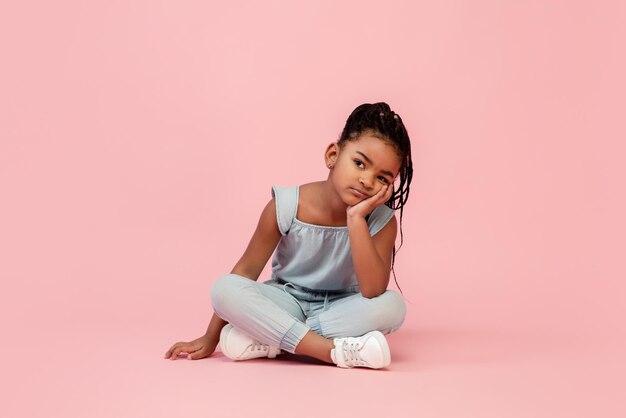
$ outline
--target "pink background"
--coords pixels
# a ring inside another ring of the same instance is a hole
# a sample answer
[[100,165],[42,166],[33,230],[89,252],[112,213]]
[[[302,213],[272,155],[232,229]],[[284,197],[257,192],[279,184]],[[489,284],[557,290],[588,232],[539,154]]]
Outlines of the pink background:
[[[319,1],[315,2],[90,1],[8,1],[0,3],[0,163],[1,393],[1,417],[104,417],[381,416],[466,417],[623,417],[626,361],[624,238],[626,234],[624,183],[626,6],[620,1]],[[398,279],[410,305],[404,328],[389,337],[393,361],[388,371],[342,370],[287,358],[234,363],[219,354],[197,362],[161,359],[170,344],[202,335],[210,318],[209,290],[214,279],[230,270],[246,246],[273,184],[290,185],[324,179],[323,149],[336,140],[350,111],[360,103],[384,100],[403,116],[412,138],[415,175],[403,225],[406,241],[396,260]]]

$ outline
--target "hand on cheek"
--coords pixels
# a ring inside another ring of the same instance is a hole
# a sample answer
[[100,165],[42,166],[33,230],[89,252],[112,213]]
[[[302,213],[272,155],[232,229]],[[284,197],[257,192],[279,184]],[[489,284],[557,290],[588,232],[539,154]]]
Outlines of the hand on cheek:
[[393,193],[393,186],[389,184],[384,184],[380,189],[378,192],[378,196],[379,194],[381,202],[379,203],[385,203],[390,198],[392,193]]
[[392,185],[384,185],[377,193],[370,197],[363,200],[357,204],[353,206],[348,206],[347,211],[349,217],[364,217],[374,209],[387,201],[391,196],[393,189]]

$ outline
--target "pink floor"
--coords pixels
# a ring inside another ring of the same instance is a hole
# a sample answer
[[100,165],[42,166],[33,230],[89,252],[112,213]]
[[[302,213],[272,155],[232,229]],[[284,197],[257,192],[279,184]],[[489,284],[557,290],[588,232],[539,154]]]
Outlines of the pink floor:
[[[515,329],[497,326],[497,320],[474,327],[438,325],[426,317],[418,319],[416,314],[425,315],[424,309],[411,305],[405,327],[388,337],[392,352],[392,366],[386,370],[353,369],[344,370],[287,354],[275,359],[232,362],[217,351],[211,358],[194,361],[183,359],[173,361],[162,359],[164,352],[176,339],[196,336],[205,326],[202,316],[208,311],[197,302],[203,297],[183,286],[173,286],[170,293],[144,292],[154,299],[154,304],[132,300],[140,294],[140,287],[129,286],[128,298],[104,302],[72,302],[61,294],[49,293],[60,305],[48,311],[33,305],[13,306],[14,317],[3,326],[14,339],[4,344],[2,417],[247,417],[251,416],[302,417],[336,416],[461,417],[622,417],[626,411],[623,402],[626,342],[623,334],[581,329],[577,332],[535,325]],[[189,300],[187,313],[179,302],[171,313],[162,308],[168,299],[173,302],[180,298]]]
[[307,417],[326,416],[473,417],[623,417],[624,360],[623,355],[626,345],[597,335],[570,335],[561,333],[517,332],[495,329],[471,330],[426,328],[414,325],[389,338],[394,362],[388,370],[378,371],[363,369],[345,370],[300,360],[289,355],[275,360],[257,360],[235,363],[216,353],[213,357],[197,361],[159,359],[174,327],[123,333],[91,331],[80,336],[31,334],[20,341],[3,374],[11,376],[10,387],[4,387],[3,417],[189,417],[302,416]]

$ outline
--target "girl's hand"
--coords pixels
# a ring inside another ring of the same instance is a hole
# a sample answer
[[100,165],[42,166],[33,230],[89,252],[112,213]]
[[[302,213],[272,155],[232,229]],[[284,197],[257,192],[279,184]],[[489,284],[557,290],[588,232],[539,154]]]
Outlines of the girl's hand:
[[220,339],[215,340],[209,336],[205,335],[190,342],[177,342],[167,351],[164,358],[167,359],[174,360],[178,358],[180,354],[185,354],[187,359],[195,360],[210,356],[214,351]]
[[374,195],[370,197],[363,200],[356,205],[347,207],[347,214],[348,218],[362,217],[363,218],[373,210],[380,205],[385,203],[391,196],[393,192],[393,186],[389,184],[386,184]]

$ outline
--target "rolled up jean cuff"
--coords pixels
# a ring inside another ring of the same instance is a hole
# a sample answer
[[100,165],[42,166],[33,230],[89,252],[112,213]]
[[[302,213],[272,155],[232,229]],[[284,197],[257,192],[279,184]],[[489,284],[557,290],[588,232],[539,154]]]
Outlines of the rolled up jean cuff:
[[279,348],[293,354],[297,346],[307,333],[311,329],[301,322],[294,319],[294,323],[285,334],[281,340],[279,344]]

